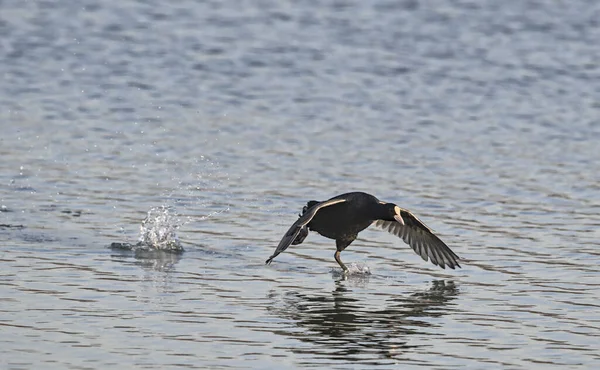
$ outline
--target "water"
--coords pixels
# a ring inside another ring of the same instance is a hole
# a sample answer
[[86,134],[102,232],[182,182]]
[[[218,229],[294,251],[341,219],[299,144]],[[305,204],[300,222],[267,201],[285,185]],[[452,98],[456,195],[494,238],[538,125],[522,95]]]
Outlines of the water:
[[[226,2],[9,1],[0,4],[0,245],[0,367],[8,369],[186,368],[496,368],[500,369],[596,368],[600,365],[600,252],[600,167],[599,3],[591,0],[560,3],[526,1]],[[412,210],[463,258],[461,270],[442,270],[424,262],[396,237],[377,229],[367,230],[341,255],[345,263],[369,268],[371,274],[341,275],[333,258],[334,242],[311,233],[302,245],[290,247],[269,266],[263,264],[308,199],[324,199],[351,190],[363,190]],[[179,242],[185,252],[114,250],[111,243],[137,243],[142,222],[153,209],[168,209],[171,216],[154,229]]]

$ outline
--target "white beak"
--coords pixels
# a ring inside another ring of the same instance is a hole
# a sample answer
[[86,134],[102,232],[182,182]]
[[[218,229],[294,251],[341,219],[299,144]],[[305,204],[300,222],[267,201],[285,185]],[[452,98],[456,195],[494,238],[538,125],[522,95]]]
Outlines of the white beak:
[[405,225],[404,221],[400,215],[398,214],[394,216],[394,219],[402,225]]

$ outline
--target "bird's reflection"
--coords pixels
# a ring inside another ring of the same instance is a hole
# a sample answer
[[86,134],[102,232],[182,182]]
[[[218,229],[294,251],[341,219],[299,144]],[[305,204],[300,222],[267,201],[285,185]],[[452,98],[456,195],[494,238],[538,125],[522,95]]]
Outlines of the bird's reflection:
[[[315,352],[322,355],[326,354],[338,358],[342,355],[346,357],[361,354],[360,358],[364,359],[366,353],[376,353],[376,358],[389,358],[401,354],[403,350],[414,346],[408,345],[409,335],[423,333],[425,329],[434,325],[427,318],[442,316],[448,303],[455,299],[459,292],[453,281],[436,280],[432,282],[428,289],[390,297],[381,304],[377,304],[357,298],[343,281],[337,281],[335,289],[328,295],[322,296],[296,291],[283,294],[271,293],[270,297],[275,302],[269,309],[273,314],[292,321],[294,325],[289,331],[278,329],[278,333],[282,333],[305,342],[310,342],[316,345]],[[298,327],[304,329],[299,332]]]

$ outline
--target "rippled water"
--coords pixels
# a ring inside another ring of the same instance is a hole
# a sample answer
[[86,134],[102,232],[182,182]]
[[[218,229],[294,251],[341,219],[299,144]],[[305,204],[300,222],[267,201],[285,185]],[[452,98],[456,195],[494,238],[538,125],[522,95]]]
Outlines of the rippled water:
[[[600,7],[597,1],[546,2],[524,1],[446,1],[170,2],[13,1],[0,2],[0,245],[0,367],[10,369],[51,368],[408,368],[596,368],[600,366],[600,196],[600,83]],[[441,236],[463,260],[460,271],[442,270],[424,262],[397,238],[379,230],[366,230],[343,254],[344,261],[368,266],[372,274],[342,277],[333,258],[334,243],[315,234],[280,255],[269,267],[263,263],[308,199],[324,199],[351,190],[363,190],[412,210]],[[137,243],[142,222],[156,206],[171,210],[184,254],[109,249],[111,243]]]

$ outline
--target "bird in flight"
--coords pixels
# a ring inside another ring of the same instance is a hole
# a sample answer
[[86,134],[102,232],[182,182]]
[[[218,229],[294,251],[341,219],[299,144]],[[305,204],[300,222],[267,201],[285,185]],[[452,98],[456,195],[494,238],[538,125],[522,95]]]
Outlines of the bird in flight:
[[452,269],[459,267],[459,257],[421,221],[409,211],[391,203],[382,202],[372,195],[362,192],[352,192],[339,195],[322,202],[312,200],[307,203],[298,219],[285,234],[273,254],[266,260],[266,264],[270,264],[275,257],[292,245],[301,244],[308,235],[309,231],[315,231],[321,235],[336,241],[336,250],[334,257],[344,272],[348,272],[346,265],[341,261],[340,253],[352,243],[357,237],[358,233],[373,224],[399,237],[413,249],[425,261],[429,260],[435,265],[445,269],[446,265]]

